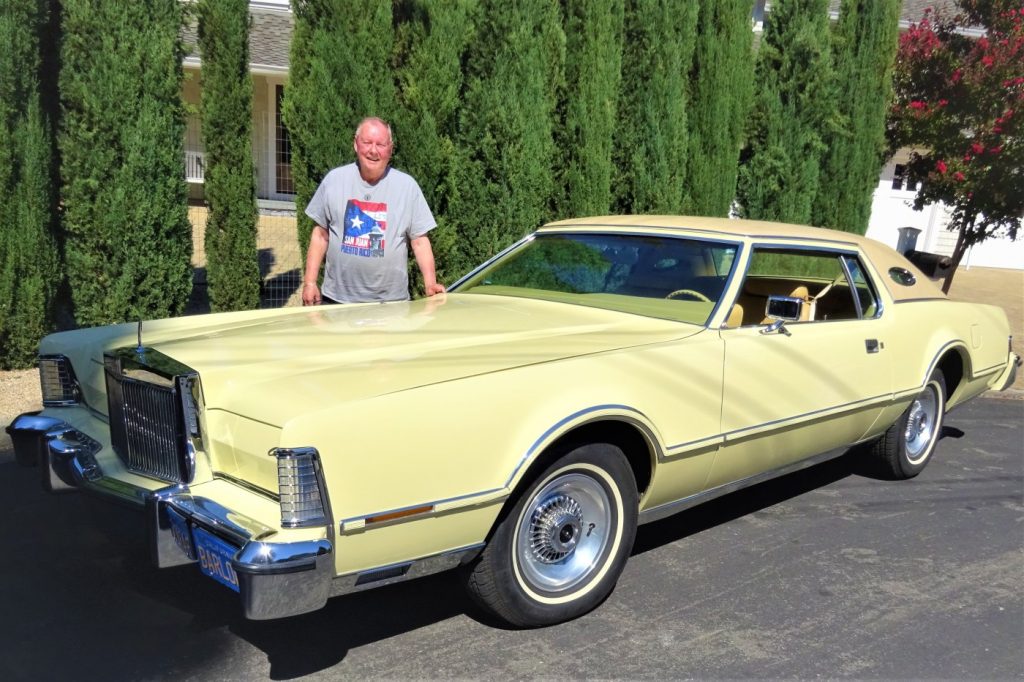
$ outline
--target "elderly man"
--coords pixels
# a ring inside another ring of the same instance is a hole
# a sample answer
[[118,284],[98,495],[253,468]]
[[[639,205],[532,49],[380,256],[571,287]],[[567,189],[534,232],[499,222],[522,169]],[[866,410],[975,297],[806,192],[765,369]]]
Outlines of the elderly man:
[[[390,126],[380,118],[370,117],[360,122],[356,129],[353,144],[357,162],[331,170],[324,178],[306,209],[306,214],[315,222],[307,255],[302,297],[303,305],[405,300],[409,299],[407,261],[409,244],[424,279],[426,294],[430,296],[446,291],[444,286],[436,281],[435,262],[427,233],[437,225],[420,188],[412,177],[389,166],[393,148]],[[326,254],[326,262],[322,294],[317,285],[319,271]]]

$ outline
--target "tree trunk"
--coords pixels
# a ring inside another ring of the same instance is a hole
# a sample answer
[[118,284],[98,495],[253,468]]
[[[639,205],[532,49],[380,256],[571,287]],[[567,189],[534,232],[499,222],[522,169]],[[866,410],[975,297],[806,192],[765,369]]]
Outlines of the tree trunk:
[[948,294],[950,288],[958,267],[966,252],[967,248],[967,234],[968,230],[973,228],[975,217],[976,216],[972,215],[968,218],[967,216],[960,222],[957,241],[951,258],[952,262],[950,269],[943,283],[942,290],[944,294]]

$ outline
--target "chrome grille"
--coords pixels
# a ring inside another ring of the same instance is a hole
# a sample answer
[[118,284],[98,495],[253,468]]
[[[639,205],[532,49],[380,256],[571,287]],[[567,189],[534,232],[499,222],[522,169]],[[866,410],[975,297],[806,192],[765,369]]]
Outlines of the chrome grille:
[[106,382],[112,447],[130,471],[172,482],[186,482],[186,445],[180,399],[176,390],[176,382],[166,380],[156,383],[124,376],[108,364],[106,373]]

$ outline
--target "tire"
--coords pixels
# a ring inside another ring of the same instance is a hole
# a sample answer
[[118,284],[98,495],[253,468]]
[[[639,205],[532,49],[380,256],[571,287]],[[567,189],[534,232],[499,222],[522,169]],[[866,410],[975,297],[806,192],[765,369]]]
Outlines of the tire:
[[936,370],[905,412],[872,446],[870,452],[882,476],[892,479],[908,479],[917,475],[924,469],[931,457],[941,434],[945,410],[946,390],[943,373]]
[[634,475],[620,448],[602,443],[579,446],[561,457],[528,484],[500,520],[477,561],[469,566],[466,583],[469,593],[480,606],[514,627],[538,627],[571,620],[595,608],[610,594],[628,558],[636,534],[638,498]]

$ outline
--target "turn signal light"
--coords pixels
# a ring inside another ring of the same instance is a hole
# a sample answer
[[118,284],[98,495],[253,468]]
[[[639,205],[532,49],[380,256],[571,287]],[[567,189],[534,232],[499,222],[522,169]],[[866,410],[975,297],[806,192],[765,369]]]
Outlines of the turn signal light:
[[45,407],[66,406],[78,404],[80,400],[80,390],[71,364],[68,358],[62,355],[45,355],[39,357],[39,367],[42,397],[42,402]]
[[326,488],[324,484],[318,451],[314,447],[302,448],[276,448],[270,451],[271,456],[277,456],[279,491],[282,526],[290,528],[321,526],[327,525],[328,507],[326,500]]

